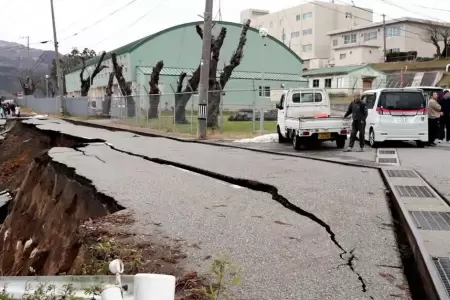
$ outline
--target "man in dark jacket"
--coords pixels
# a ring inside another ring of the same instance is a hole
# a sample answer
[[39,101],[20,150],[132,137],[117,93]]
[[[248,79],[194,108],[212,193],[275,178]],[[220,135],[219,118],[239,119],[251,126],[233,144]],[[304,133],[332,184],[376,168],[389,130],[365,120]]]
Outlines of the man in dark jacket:
[[364,137],[365,133],[366,117],[367,119],[368,112],[366,104],[361,100],[361,96],[359,92],[354,94],[354,100],[350,104],[344,118],[346,118],[351,115],[353,120],[352,123],[351,133],[349,145],[345,151],[348,152],[352,151],[356,138],[357,133],[359,132],[359,139],[360,147],[359,151],[362,152],[364,148],[365,141]]
[[438,141],[439,143],[443,142],[444,138],[448,143],[450,140],[450,92],[447,90],[440,95],[438,102],[441,106],[441,115],[439,123],[440,128],[438,137]]

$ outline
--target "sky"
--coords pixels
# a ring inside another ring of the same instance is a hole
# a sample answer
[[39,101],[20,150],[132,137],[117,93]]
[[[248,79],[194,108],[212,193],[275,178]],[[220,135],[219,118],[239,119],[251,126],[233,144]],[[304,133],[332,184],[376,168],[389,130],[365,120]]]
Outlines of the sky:
[[[99,52],[104,50],[109,51],[140,38],[179,24],[200,20],[204,10],[204,0],[58,0],[54,0],[57,32],[60,48],[60,53],[67,53],[74,47],[81,49],[86,47]],[[43,41],[53,41],[52,21],[51,17],[50,0],[0,0],[2,23],[0,30],[0,40],[17,42],[23,44],[27,43],[25,36],[29,36],[30,47],[48,50],[53,49],[53,43],[39,44]],[[383,13],[390,19],[405,17],[412,17],[444,22],[450,22],[450,6],[446,5],[447,1],[435,0],[422,1],[418,0],[353,0],[354,5],[374,9],[374,21],[380,21]],[[265,9],[274,12],[312,1],[298,0],[214,0],[214,16],[219,20],[219,6],[223,21],[240,22],[240,11],[250,8]],[[352,4],[352,0],[334,0],[340,4]]]

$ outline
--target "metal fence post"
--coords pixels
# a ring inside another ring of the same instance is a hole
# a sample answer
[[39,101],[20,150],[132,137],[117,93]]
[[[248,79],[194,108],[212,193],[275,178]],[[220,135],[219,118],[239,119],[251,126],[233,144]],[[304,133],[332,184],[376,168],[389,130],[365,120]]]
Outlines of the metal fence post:
[[191,109],[190,124],[190,133],[193,133],[193,126],[194,110],[194,97],[191,96],[192,100],[191,101]]
[[224,129],[224,125],[223,112],[223,95],[222,88],[220,88],[220,105],[219,109],[220,121],[220,133],[223,133]]
[[174,108],[172,112],[173,112],[173,132],[177,131],[176,130],[176,120],[175,116],[176,112],[176,104],[175,102],[173,108],[174,106]]
[[262,106],[260,109],[260,134],[263,135],[264,133],[264,109]]
[[252,80],[253,88],[253,92],[252,109],[253,113],[252,114],[252,133],[255,134],[256,130],[255,118],[256,112],[256,95],[255,82],[256,81]]

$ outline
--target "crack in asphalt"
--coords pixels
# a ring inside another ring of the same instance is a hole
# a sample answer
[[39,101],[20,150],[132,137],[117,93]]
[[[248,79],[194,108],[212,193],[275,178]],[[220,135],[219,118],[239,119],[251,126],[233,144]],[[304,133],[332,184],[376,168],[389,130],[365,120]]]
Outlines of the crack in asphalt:
[[85,156],[91,157],[95,158],[103,163],[107,164],[106,163],[106,161],[105,161],[96,155],[91,155],[85,154],[87,153],[79,148],[81,148],[85,147],[89,144],[84,144],[80,145],[76,145],[72,147],[71,148],[76,151],[81,153]]
[[[338,241],[334,232],[331,228],[331,226],[311,212],[307,211],[296,205],[290,202],[287,198],[280,194],[275,186],[257,181],[241,178],[233,177],[221,174],[203,169],[180,163],[163,159],[150,157],[116,148],[111,144],[105,141],[105,144],[112,150],[132,156],[141,158],[148,161],[162,165],[167,165],[182,169],[222,181],[231,184],[244,187],[251,190],[267,193],[271,195],[273,199],[284,207],[300,215],[309,219],[325,229],[328,234],[330,239],[337,248],[342,251],[339,256],[342,260],[346,261],[345,265],[357,276],[358,280],[361,284],[362,293],[367,293],[367,286],[365,281],[360,274],[354,269],[354,261],[356,257],[354,253],[355,248],[348,252]],[[82,150],[78,148],[87,146],[88,144],[79,145],[76,151],[79,151],[86,155]],[[344,257],[346,254],[350,255],[347,259]],[[371,295],[369,299],[374,299]]]

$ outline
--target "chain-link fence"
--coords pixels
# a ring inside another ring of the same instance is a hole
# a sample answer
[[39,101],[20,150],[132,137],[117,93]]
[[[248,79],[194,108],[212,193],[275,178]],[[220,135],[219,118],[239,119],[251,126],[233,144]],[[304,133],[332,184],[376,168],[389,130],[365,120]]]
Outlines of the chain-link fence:
[[[145,95],[101,97],[96,98],[90,97],[64,97],[63,104],[64,112],[71,116],[89,119],[102,118],[109,118],[111,123],[148,128],[165,132],[173,132],[191,134],[197,133],[198,119],[198,110],[199,98],[197,93],[166,93],[159,95]],[[208,93],[207,120],[209,130],[215,133],[232,133],[238,135],[272,133],[276,131],[276,122],[277,112],[275,105],[282,91],[272,91],[275,96],[271,101],[270,93],[263,94],[257,90],[236,90],[232,91],[214,91]],[[40,114],[60,114],[61,110],[60,98],[36,98],[32,96],[26,96],[18,102],[23,107],[27,107]],[[233,103],[223,103],[224,93],[236,93]]]

